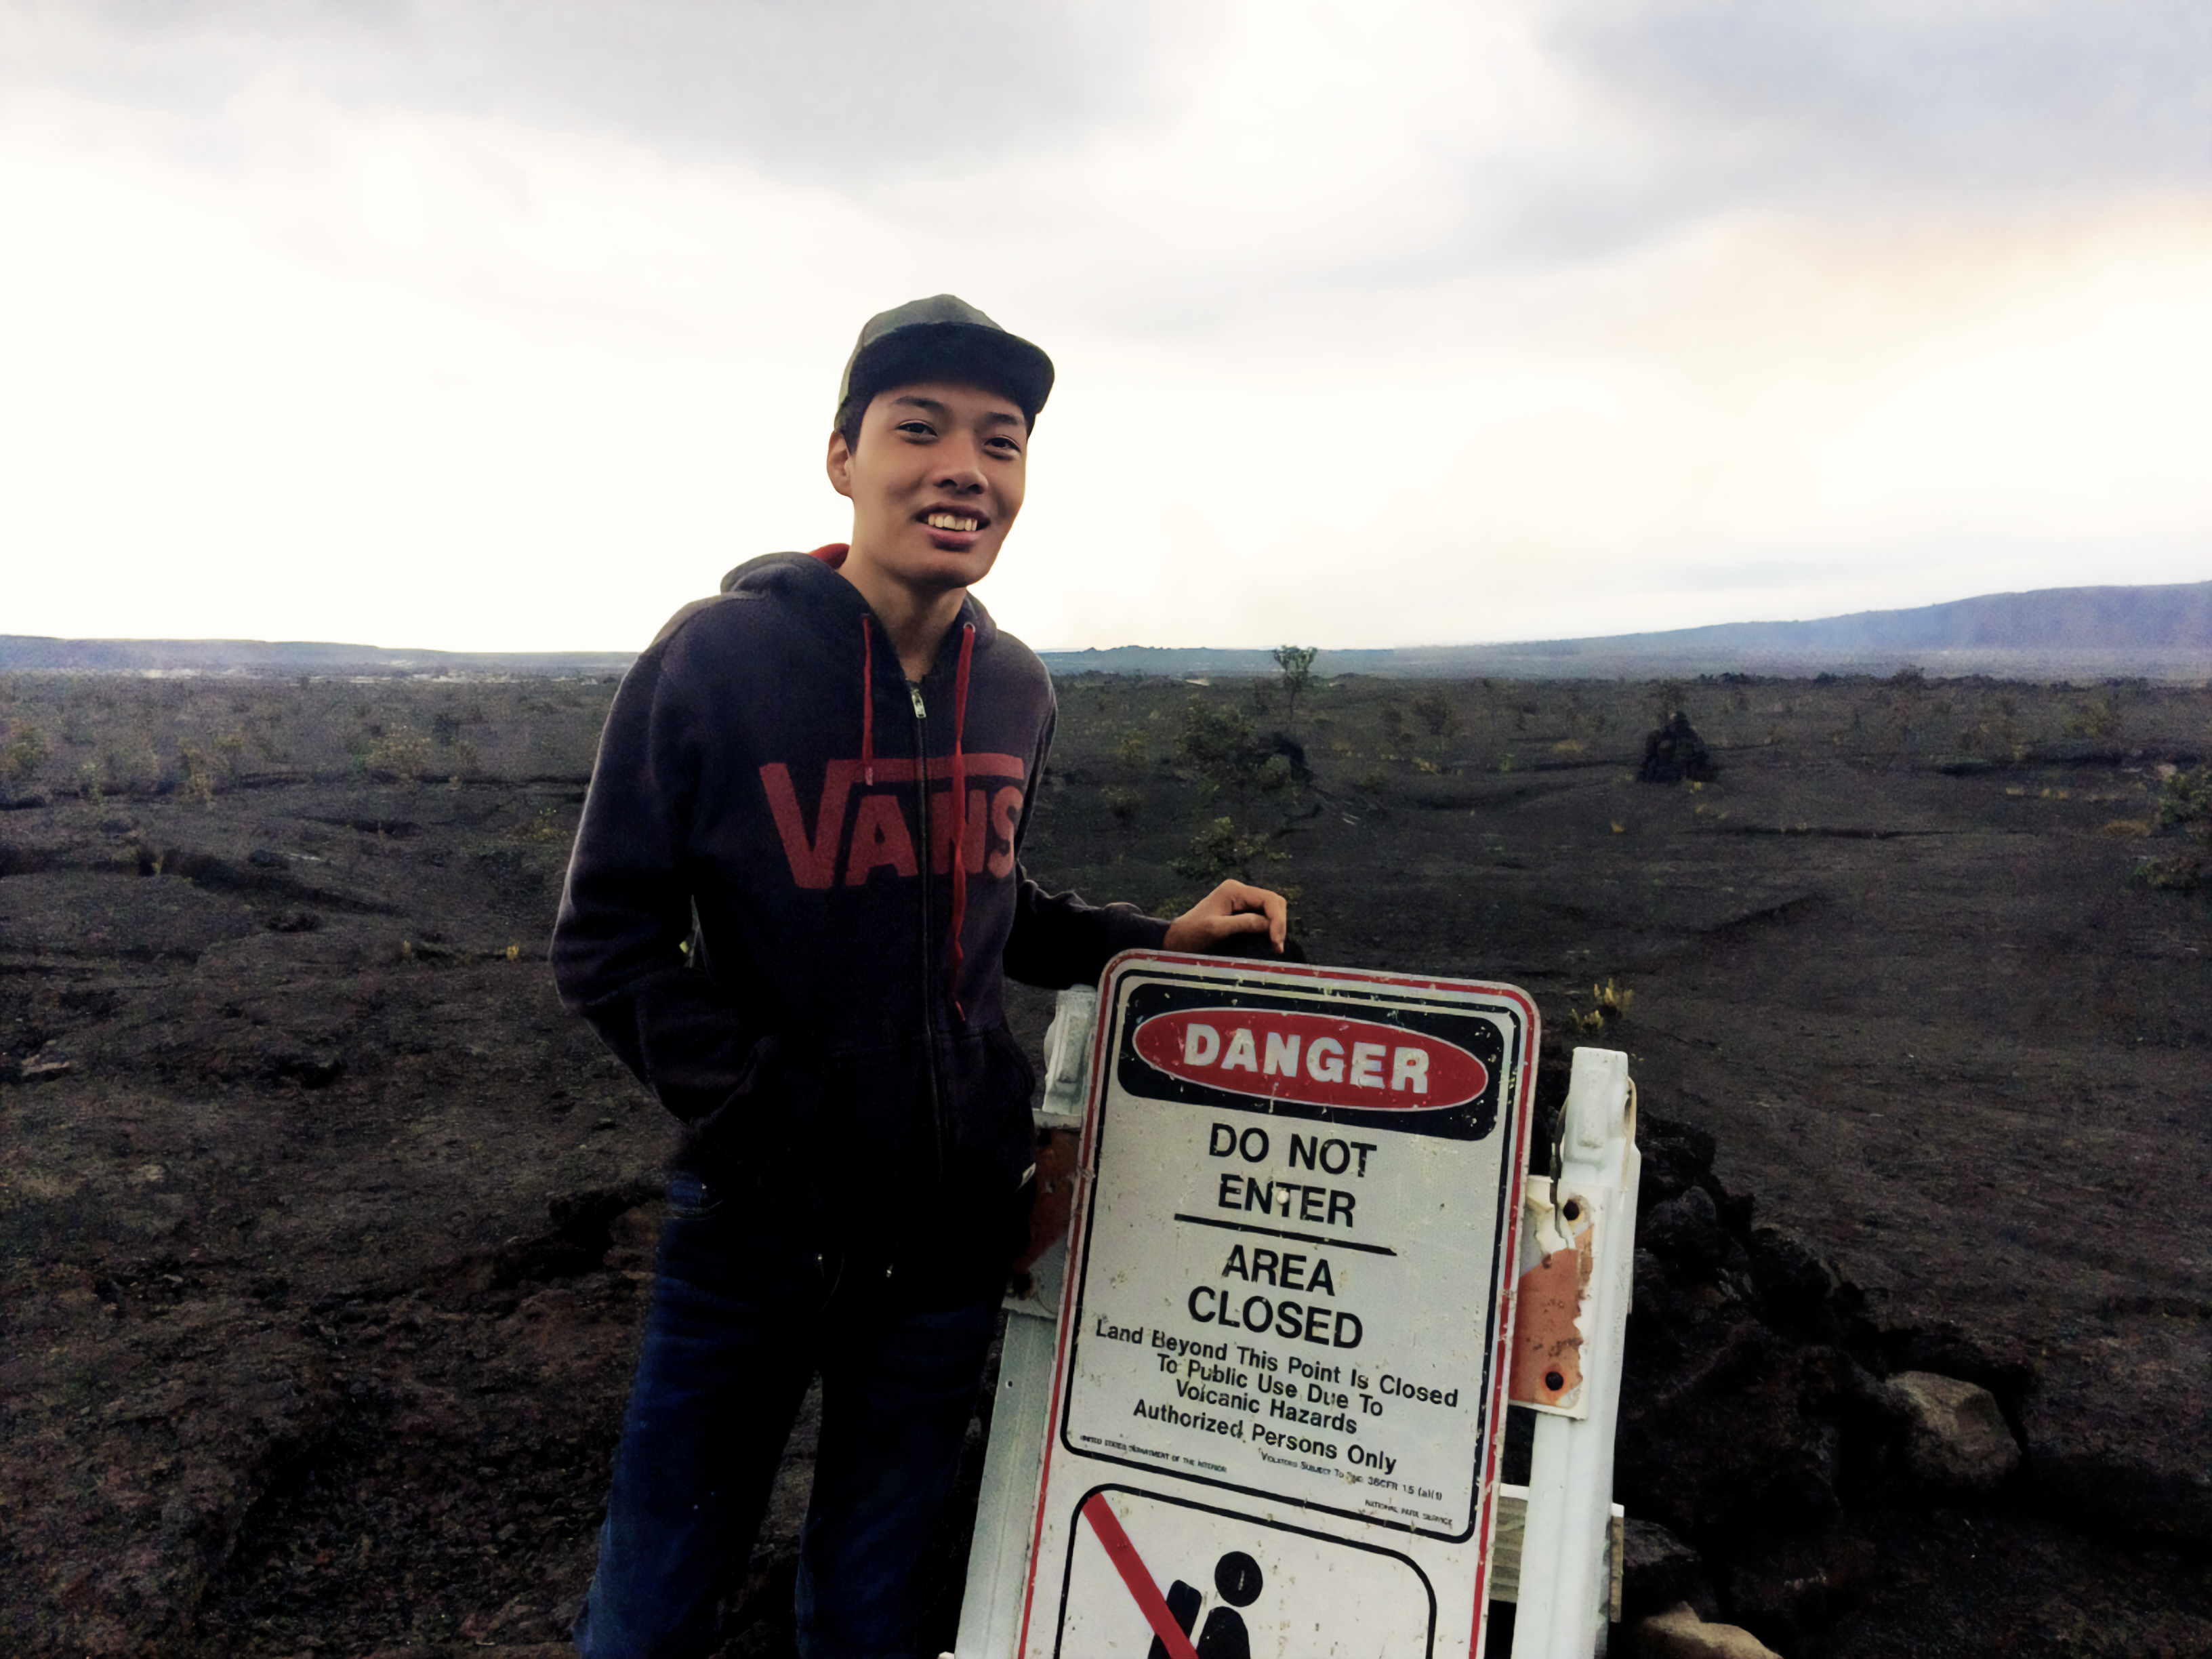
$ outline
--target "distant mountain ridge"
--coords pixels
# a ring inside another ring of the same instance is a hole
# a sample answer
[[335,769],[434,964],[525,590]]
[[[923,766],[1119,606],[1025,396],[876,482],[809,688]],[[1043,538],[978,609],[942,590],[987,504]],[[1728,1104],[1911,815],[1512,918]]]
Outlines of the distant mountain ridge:
[[1556,644],[1585,647],[1644,643],[1698,648],[1711,643],[1757,651],[1919,649],[1935,651],[1984,649],[2212,651],[2212,580],[2191,584],[2069,587],[1982,596],[1911,609],[1858,612],[1816,621],[1740,623]]
[[[1783,676],[1820,672],[1888,672],[1911,663],[1938,674],[1981,673],[2025,678],[2109,674],[2195,679],[2212,673],[2212,581],[2187,584],[2083,586],[1981,596],[1917,608],[1862,612],[1810,621],[1747,622],[1600,637],[1387,650],[1323,650],[1316,667],[1323,673],[1523,678],[1614,677],[1739,671]],[[1127,647],[1116,649],[1041,653],[1054,673],[1264,674],[1275,672],[1271,651]]]
[[223,640],[64,639],[0,634],[0,669],[89,673],[293,675],[360,673],[432,677],[442,674],[562,674],[624,672],[635,659],[635,652],[464,653],[391,648],[341,642]]
[[[1917,608],[1861,612],[1808,621],[1738,623],[1593,638],[1387,649],[1322,649],[1317,672],[1408,677],[1614,678],[1737,671],[1784,676],[1825,672],[1888,672],[1911,663],[1938,675],[1978,673],[2024,678],[2115,675],[2192,680],[2212,675],[2212,580],[2191,584],[2081,586],[1981,596]],[[635,657],[633,652],[456,653],[326,642],[233,641],[76,640],[0,634],[0,670],[153,674],[456,676],[619,674]],[[1268,649],[1133,647],[1039,653],[1056,675],[1101,672],[1188,676],[1273,674],[1276,666]]]

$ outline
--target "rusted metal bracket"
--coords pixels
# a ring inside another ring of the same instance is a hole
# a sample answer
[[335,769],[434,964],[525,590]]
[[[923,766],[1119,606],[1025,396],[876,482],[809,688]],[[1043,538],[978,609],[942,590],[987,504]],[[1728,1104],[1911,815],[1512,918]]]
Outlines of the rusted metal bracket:
[[1550,1180],[1531,1176],[1524,1197],[1522,1260],[1532,1262],[1518,1279],[1509,1397],[1512,1403],[1580,1419],[1586,1414],[1583,1362],[1585,1318],[1596,1256],[1598,1199],[1573,1188],[1563,1191]]

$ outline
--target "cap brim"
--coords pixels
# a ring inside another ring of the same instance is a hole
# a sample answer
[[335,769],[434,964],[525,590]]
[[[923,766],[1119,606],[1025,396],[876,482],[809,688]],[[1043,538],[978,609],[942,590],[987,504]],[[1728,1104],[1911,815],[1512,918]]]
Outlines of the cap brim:
[[843,405],[868,401],[886,390],[929,380],[976,385],[1010,398],[1032,422],[1048,398],[1055,374],[1050,359],[1036,346],[1000,329],[969,324],[948,322],[915,325],[896,330],[870,343],[855,355],[848,372]]

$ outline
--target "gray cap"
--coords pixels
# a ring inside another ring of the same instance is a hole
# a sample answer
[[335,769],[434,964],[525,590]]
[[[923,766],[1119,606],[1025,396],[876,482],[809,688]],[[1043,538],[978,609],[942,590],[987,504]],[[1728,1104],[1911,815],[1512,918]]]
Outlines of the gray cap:
[[987,315],[952,295],[945,294],[906,303],[871,318],[862,329],[841,382],[836,421],[842,426],[851,405],[864,406],[882,391],[933,380],[980,385],[1013,399],[1031,423],[1048,397],[1055,374],[1050,360],[1040,348],[1002,329]]

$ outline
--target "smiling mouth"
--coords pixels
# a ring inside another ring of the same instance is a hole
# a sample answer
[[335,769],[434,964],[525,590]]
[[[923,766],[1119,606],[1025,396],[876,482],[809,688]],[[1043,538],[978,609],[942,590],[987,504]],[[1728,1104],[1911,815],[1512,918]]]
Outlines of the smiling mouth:
[[943,512],[934,512],[927,515],[926,523],[931,529],[963,533],[974,533],[982,528],[982,520],[974,516]]

